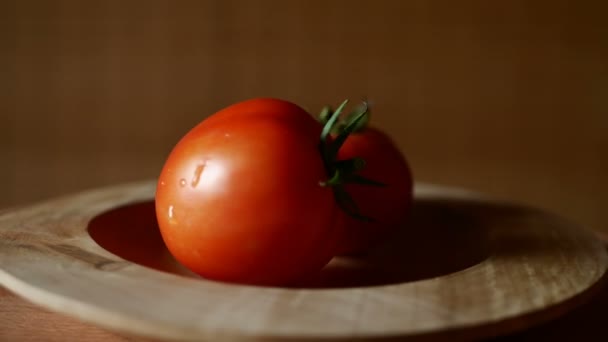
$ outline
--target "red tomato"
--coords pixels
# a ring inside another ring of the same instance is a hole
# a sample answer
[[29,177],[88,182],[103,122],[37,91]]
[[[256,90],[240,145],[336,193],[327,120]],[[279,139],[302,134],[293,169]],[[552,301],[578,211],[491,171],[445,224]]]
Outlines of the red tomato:
[[366,161],[365,167],[359,172],[361,176],[385,184],[381,187],[356,184],[346,184],[345,188],[359,208],[361,214],[374,220],[372,221],[363,221],[344,214],[340,216],[338,223],[345,231],[345,235],[339,247],[338,254],[354,254],[363,252],[384,239],[394,230],[404,225],[412,201],[413,193],[412,175],[406,159],[388,135],[375,128],[368,127],[349,136],[339,151],[338,156],[341,160],[358,157]]
[[285,285],[298,281],[319,270],[332,258],[341,233],[335,223],[338,211],[331,188],[321,186],[320,182],[327,179],[327,171],[319,151],[319,139],[322,127],[315,119],[295,104],[275,99],[254,99],[227,107],[202,122],[185,135],[172,150],[160,174],[156,194],[156,212],[161,234],[169,250],[179,262],[203,277],[223,281],[262,285]]

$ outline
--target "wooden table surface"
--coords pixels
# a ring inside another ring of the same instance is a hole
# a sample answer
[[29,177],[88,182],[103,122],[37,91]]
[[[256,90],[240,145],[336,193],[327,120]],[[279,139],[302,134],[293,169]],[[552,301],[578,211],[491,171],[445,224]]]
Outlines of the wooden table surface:
[[[125,336],[115,332],[109,331],[64,315],[51,312],[27,301],[0,287],[0,341],[103,341],[107,342],[130,341],[149,341],[145,338]],[[605,314],[605,310],[608,305],[608,281],[603,281],[598,285],[600,289],[592,299],[577,308],[554,320],[511,335],[495,337],[495,341],[536,341],[540,338],[551,340],[559,339],[572,340],[580,338],[584,332],[586,341],[604,341],[608,339],[608,331],[606,327],[608,320]],[[608,249],[608,239],[604,238]]]
[[[103,341],[108,342],[131,341],[146,341],[146,339],[134,337],[129,337],[97,327],[70,317],[50,312],[16,296],[4,289],[0,288],[0,341]],[[529,341],[535,341],[540,338],[553,340],[559,337],[568,340],[573,340],[585,333],[585,341],[605,341],[608,337],[606,326],[608,322],[605,312],[608,305],[608,286],[603,286],[602,290],[588,303],[553,321],[513,335],[500,337],[495,340],[500,341],[520,340]]]

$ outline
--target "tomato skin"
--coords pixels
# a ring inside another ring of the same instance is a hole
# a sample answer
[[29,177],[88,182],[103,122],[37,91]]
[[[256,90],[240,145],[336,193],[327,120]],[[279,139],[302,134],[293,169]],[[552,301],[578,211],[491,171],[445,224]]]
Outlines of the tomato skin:
[[[226,120],[234,120],[257,119],[261,117],[278,121],[290,121],[294,124],[300,125],[299,130],[304,131],[311,135],[320,134],[318,132],[321,128],[319,123],[300,107],[290,102],[272,98],[253,98],[229,106],[220,110],[207,118],[194,128],[192,134],[196,134],[196,130],[203,130],[212,129],[210,126],[218,124]],[[315,137],[318,141],[319,136]]]
[[356,184],[346,184],[345,188],[358,206],[362,215],[372,218],[371,222],[363,221],[344,214],[339,217],[338,224],[345,232],[338,250],[338,254],[356,254],[364,252],[388,237],[395,229],[399,229],[405,224],[413,198],[413,183],[412,174],[408,163],[404,156],[388,135],[374,127],[366,127],[362,131],[354,133],[348,137],[338,154],[340,160],[356,157],[364,158],[366,165],[360,172],[362,176],[382,183],[386,186],[380,187]]
[[286,285],[296,282],[321,269],[334,255],[336,246],[341,233],[335,223],[338,211],[331,188],[319,186],[319,182],[327,178],[325,167],[318,148],[321,126],[304,110],[288,102],[272,99],[255,99],[233,105],[206,119],[184,136],[171,152],[160,174],[156,194],[156,212],[162,237],[169,250],[179,262],[205,278],[223,281],[259,285]]

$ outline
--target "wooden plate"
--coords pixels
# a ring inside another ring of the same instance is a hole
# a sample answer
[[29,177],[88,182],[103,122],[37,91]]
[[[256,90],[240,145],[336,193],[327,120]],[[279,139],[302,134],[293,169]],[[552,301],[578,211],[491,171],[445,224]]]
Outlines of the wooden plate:
[[0,214],[0,285],[42,306],[125,333],[163,339],[194,340],[268,340],[441,339],[477,338],[513,331],[557,316],[590,296],[607,269],[608,257],[603,245],[590,233],[554,215],[534,209],[498,202],[468,191],[429,185],[417,185],[414,213],[408,226],[386,244],[364,256],[334,259],[314,280],[295,288],[271,288],[222,283],[199,278],[178,265],[166,251],[155,224],[153,201],[154,182],[150,181],[91,191]]

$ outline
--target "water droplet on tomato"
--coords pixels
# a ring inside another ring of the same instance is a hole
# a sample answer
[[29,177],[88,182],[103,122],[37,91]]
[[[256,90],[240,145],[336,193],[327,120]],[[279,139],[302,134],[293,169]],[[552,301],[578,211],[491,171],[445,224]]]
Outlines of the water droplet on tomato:
[[183,179],[180,179],[179,185],[182,187],[186,186],[187,183],[186,180],[182,178]]

